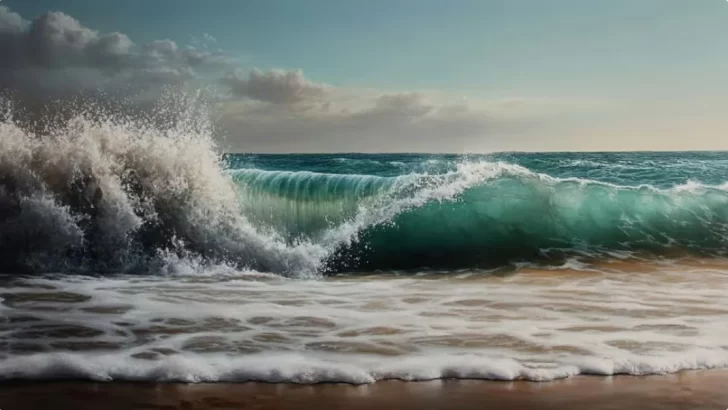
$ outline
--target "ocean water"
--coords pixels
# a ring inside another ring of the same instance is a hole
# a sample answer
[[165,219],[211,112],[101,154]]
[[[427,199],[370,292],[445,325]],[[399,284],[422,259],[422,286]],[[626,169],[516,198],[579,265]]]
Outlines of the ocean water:
[[80,379],[84,380],[324,382],[367,383],[390,379],[413,380],[460,378],[545,381],[577,375],[658,374],[728,366],[728,152],[640,153],[500,153],[476,155],[406,154],[345,154],[303,155],[221,154],[214,141],[212,127],[192,107],[167,124],[164,110],[150,112],[148,120],[86,110],[62,123],[35,132],[5,115],[0,124],[0,380]]

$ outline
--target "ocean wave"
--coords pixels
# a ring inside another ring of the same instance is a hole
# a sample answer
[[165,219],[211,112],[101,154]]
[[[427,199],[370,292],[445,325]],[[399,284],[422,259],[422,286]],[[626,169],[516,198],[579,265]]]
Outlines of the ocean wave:
[[[202,259],[210,263],[228,263],[243,268],[303,276],[315,275],[324,251],[317,245],[302,243],[296,246],[283,243],[274,234],[257,231],[241,211],[235,186],[226,172],[205,116],[193,111],[178,115],[183,119],[167,127],[113,113],[107,113],[96,107],[88,107],[70,120],[42,135],[29,131],[6,115],[0,125],[0,245],[0,272],[157,272],[164,269],[170,257]],[[153,113],[152,118],[164,116]]]
[[[724,256],[728,247],[728,184],[710,185],[691,180],[665,188],[648,184],[628,185],[571,176],[551,176],[514,163],[481,159],[471,160],[422,159],[422,163],[447,163],[446,167],[391,176],[347,173],[249,169],[231,170],[218,152],[207,117],[193,110],[178,116],[181,120],[165,126],[89,108],[41,136],[4,117],[0,129],[0,272],[166,272],[175,260],[189,260],[223,266],[302,277],[313,277],[331,271],[490,267],[517,262],[543,261],[560,263],[574,256],[608,257],[610,253],[627,251],[654,254],[681,252]],[[164,117],[164,108],[150,117]],[[316,163],[332,162],[317,157]]]
[[253,221],[288,236],[323,244],[327,249],[336,248],[338,253],[327,261],[332,269],[383,269],[486,267],[521,261],[562,261],[574,256],[610,257],[615,253],[628,251],[652,254],[688,252],[704,255],[724,255],[728,244],[728,193],[725,185],[707,185],[692,181],[665,189],[646,184],[627,186],[575,177],[559,178],[531,171],[513,163],[480,161],[459,163],[454,171],[441,174],[411,174],[395,177],[325,174],[306,172],[240,171],[235,178],[244,193],[245,212]]

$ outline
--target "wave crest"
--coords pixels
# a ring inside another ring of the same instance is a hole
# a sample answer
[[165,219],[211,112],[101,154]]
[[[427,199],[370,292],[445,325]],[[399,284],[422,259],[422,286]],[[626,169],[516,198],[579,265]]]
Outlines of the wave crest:
[[384,177],[249,170],[242,171],[235,177],[244,193],[246,212],[255,223],[280,232],[291,240],[310,240],[336,252],[327,262],[331,270],[366,270],[492,267],[515,262],[538,261],[561,263],[572,257],[607,258],[619,251],[623,254],[659,255],[685,252],[704,255],[724,255],[728,244],[728,194],[724,185],[710,186],[693,181],[667,189],[647,185],[623,186],[580,178],[557,178],[534,172],[517,165],[501,162],[480,161],[459,163],[454,171],[441,174],[412,174],[396,177]]
[[[0,124],[0,250],[0,270],[6,272],[29,271],[111,271],[120,272],[156,270],[165,264],[168,256],[200,256],[211,263],[230,263],[248,268],[285,273],[315,273],[320,256],[318,247],[303,245],[292,247],[256,230],[241,213],[235,186],[226,174],[205,116],[192,109],[180,115],[183,120],[166,127],[87,106],[83,111],[45,135],[29,132],[7,116]],[[189,101],[182,101],[180,107],[194,107]],[[151,117],[160,118],[165,107]]]
[[[479,161],[457,162],[434,173],[416,172],[398,176],[383,176],[246,169],[229,171],[214,142],[212,127],[193,102],[183,99],[164,102],[146,121],[90,106],[44,134],[31,132],[5,116],[0,125],[0,272],[174,272],[188,260],[190,266],[216,265],[309,278],[331,271],[490,267],[517,262],[543,261],[561,263],[574,256],[598,258],[621,252],[659,255],[674,251],[723,256],[728,248],[728,194],[724,185],[708,186],[693,181],[667,189],[644,185],[631,187],[578,178],[557,178],[506,162]],[[176,107],[175,121],[158,121],[170,117],[169,106]]]

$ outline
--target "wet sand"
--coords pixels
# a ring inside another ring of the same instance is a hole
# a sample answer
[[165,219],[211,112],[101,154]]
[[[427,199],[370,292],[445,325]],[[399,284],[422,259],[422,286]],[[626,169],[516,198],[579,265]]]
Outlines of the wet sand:
[[261,409],[413,409],[588,409],[592,410],[611,409],[701,409],[720,410],[728,408],[728,370],[686,372],[665,376],[634,377],[630,376],[604,377],[581,376],[549,383],[452,380],[424,382],[405,382],[391,381],[359,386],[336,384],[302,385],[253,383],[181,384],[58,382],[0,384],[0,410],[48,409]]

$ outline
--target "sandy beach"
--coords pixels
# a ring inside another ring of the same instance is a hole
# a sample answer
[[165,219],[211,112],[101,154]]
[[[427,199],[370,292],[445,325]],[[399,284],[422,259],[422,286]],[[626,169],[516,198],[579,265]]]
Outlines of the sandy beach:
[[242,409],[318,409],[335,408],[358,409],[479,409],[488,408],[511,409],[707,409],[725,409],[728,405],[728,370],[686,372],[665,376],[634,377],[630,376],[602,377],[581,376],[548,383],[451,380],[424,382],[405,382],[391,381],[359,386],[340,384],[303,385],[254,383],[182,384],[54,382],[12,383],[0,387],[0,408],[4,410],[45,409]]

